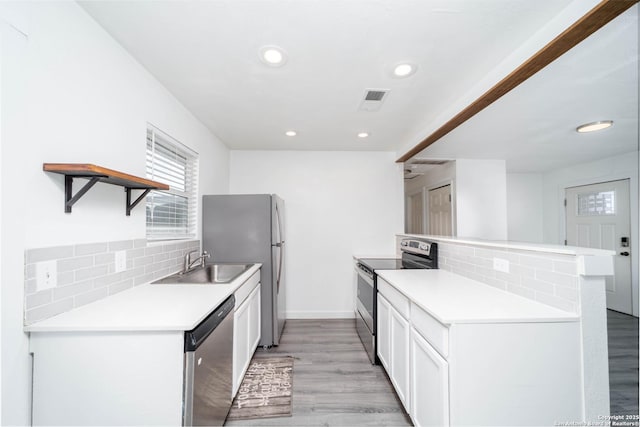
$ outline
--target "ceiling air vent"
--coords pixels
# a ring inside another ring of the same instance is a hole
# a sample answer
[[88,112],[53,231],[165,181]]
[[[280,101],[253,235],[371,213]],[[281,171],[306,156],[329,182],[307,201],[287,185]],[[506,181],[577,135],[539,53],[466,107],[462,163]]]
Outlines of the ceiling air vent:
[[440,160],[420,159],[415,159],[410,161],[406,163],[408,163],[412,165],[442,165],[448,162],[450,160]]
[[361,111],[366,111],[370,112],[379,111],[384,101],[387,97],[389,90],[387,89],[366,89],[364,98],[361,102],[359,109]]

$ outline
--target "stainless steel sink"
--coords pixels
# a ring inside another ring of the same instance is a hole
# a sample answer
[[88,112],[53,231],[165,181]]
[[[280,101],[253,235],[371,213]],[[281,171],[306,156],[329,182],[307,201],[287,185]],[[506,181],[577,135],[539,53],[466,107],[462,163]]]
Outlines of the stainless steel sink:
[[203,267],[199,267],[186,273],[177,273],[159,280],[152,282],[152,284],[225,284],[229,283],[253,266],[253,264],[210,264]]

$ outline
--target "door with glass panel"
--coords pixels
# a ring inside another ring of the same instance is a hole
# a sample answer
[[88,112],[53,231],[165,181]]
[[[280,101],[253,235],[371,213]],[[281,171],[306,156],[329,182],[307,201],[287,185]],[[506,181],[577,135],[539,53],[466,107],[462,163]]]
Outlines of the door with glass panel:
[[633,247],[630,237],[629,180],[622,180],[568,188],[565,190],[566,204],[566,241],[567,245],[611,250],[617,252],[614,256],[614,276],[606,276],[607,308],[632,315],[631,259]]

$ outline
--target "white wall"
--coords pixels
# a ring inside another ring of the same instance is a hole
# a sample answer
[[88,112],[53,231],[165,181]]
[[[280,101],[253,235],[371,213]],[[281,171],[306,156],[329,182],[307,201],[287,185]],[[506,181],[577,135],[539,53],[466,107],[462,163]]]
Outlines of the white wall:
[[508,240],[515,241],[543,243],[543,199],[542,174],[536,173],[509,173],[507,176],[507,206]]
[[403,203],[402,166],[395,163],[394,152],[231,151],[230,192],[235,193],[276,193],[285,199],[285,226],[287,246],[286,258],[287,318],[337,318],[352,317],[354,308],[353,255],[395,255],[395,234],[403,231]]
[[545,243],[551,243],[562,244],[565,238],[565,213],[563,204],[565,193],[565,188],[569,187],[623,179],[630,179],[631,236],[632,272],[631,276],[633,292],[633,312],[636,317],[639,313],[639,269],[640,250],[638,248],[640,244],[639,235],[639,188],[638,183],[639,153],[637,151],[577,165],[549,172],[543,175],[544,219],[543,239]]
[[14,2],[9,16],[0,14],[0,20],[9,18],[18,31],[6,25],[2,34],[1,146],[2,223],[1,303],[2,308],[2,424],[29,424],[30,366],[27,335],[22,332],[23,314],[24,249],[29,248],[146,237],[144,207],[138,206],[129,218],[125,216],[124,190],[120,187],[97,183],[74,207],[71,215],[63,212],[63,176],[44,173],[41,165],[45,162],[92,163],[135,175],[144,175],[146,127],[148,121],[200,153],[200,194],[228,192],[229,151],[163,87],[74,2]]
[[469,237],[494,240],[507,240],[507,209],[506,202],[507,198],[506,183],[506,164],[504,160],[494,160],[456,159],[456,213],[457,237]]

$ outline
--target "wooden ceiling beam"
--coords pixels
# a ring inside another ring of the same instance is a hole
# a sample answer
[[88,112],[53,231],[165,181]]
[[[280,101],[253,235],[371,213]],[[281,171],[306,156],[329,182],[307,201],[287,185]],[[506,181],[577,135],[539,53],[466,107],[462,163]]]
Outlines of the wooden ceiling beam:
[[591,10],[508,75],[451,119],[395,161],[404,162],[410,159],[455,129],[532,76],[612,20],[640,1],[640,0],[604,0]]

